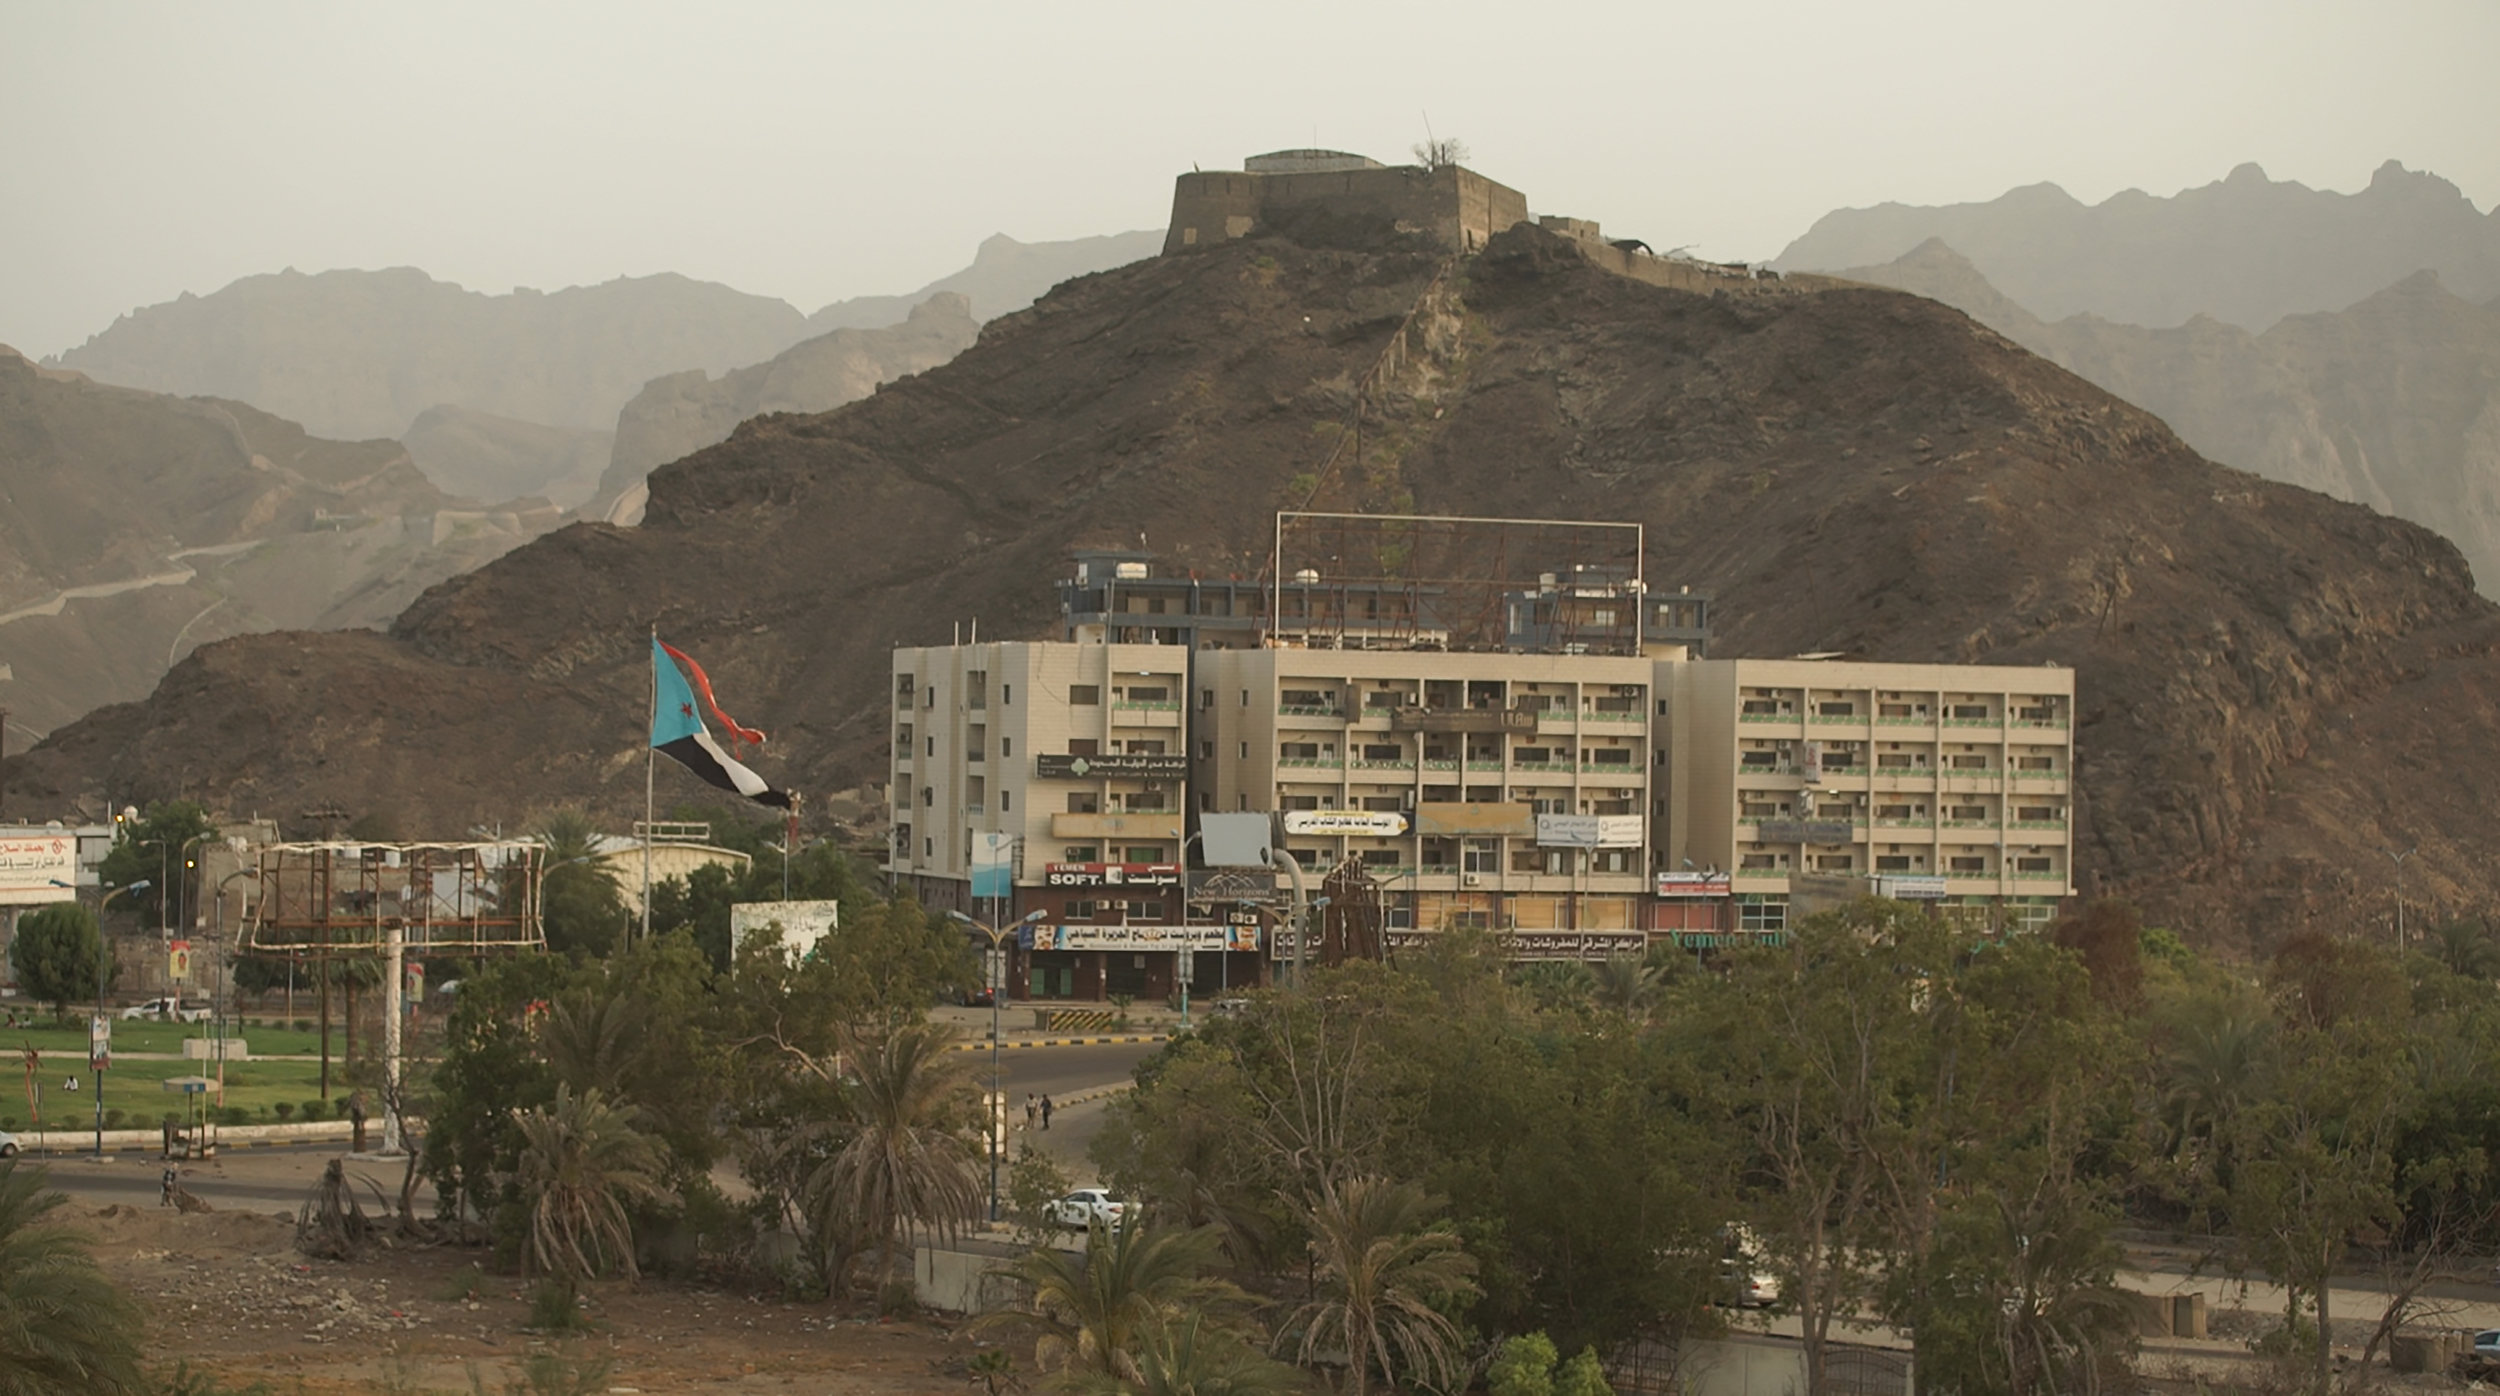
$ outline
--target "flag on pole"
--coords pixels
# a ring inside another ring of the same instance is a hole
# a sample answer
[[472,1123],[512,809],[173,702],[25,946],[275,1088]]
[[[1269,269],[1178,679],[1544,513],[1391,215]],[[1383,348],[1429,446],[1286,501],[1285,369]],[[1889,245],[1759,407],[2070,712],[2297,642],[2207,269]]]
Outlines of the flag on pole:
[[[708,783],[766,805],[789,809],[793,799],[791,793],[773,788],[762,777],[727,754],[711,736],[698,712],[696,694],[673,657],[677,652],[654,638],[652,656],[655,669],[654,702],[650,747],[673,758]],[[689,657],[683,661],[709,698],[710,681]],[[721,719],[744,737],[750,733],[721,714]],[[753,733],[751,739],[760,742],[763,734]]]

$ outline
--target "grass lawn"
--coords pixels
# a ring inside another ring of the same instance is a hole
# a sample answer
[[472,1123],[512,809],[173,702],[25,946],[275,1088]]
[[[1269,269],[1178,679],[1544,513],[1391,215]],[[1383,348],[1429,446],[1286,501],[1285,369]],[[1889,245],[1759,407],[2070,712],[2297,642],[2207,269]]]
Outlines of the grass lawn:
[[[115,1053],[146,1052],[180,1053],[183,1038],[213,1036],[213,1024],[188,1024],[146,1020],[124,1021],[116,1017],[112,1023],[112,1041]],[[0,1030],[0,1047],[15,1049],[29,1044],[45,1052],[77,1052],[83,1054],[89,1041],[85,1015],[74,1015],[69,1026],[55,1026],[46,1009],[36,1025]],[[255,1055],[317,1054],[321,1048],[318,1030],[298,1032],[290,1027],[264,1026],[259,1019],[248,1019],[239,1030],[230,1019],[228,1036],[241,1036]],[[343,1025],[334,1021],[331,1034],[333,1054],[343,1052]],[[369,1017],[360,1027],[366,1037],[375,1031]]]
[[[319,1063],[295,1061],[252,1061],[227,1064],[225,1104],[249,1112],[249,1123],[277,1123],[276,1104],[286,1103],[294,1120],[304,1119],[303,1103],[318,1098]],[[169,1112],[180,1115],[187,1107],[182,1093],[166,1091],[161,1083],[173,1077],[216,1074],[198,1062],[117,1060],[105,1073],[105,1109],[122,1113],[121,1127],[149,1127]],[[44,1114],[49,1125],[85,1125],[93,1120],[93,1076],[83,1068],[78,1071],[79,1091],[73,1096],[62,1091],[62,1078],[69,1074],[47,1059],[41,1084]],[[0,1130],[27,1127],[30,1121],[22,1070],[0,1087]],[[352,1088],[335,1065],[332,1076],[332,1107],[325,1118],[338,1118]]]

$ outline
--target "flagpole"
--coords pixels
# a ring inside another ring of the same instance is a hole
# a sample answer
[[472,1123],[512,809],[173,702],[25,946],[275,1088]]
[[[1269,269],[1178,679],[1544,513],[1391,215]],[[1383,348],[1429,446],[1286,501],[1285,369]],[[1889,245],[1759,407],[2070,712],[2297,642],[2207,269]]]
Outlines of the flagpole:
[[[651,839],[654,814],[656,748],[651,745],[646,733],[646,810],[642,828],[642,881],[640,907],[641,936],[647,942],[650,932],[651,876]],[[656,728],[660,699],[656,629],[655,623],[652,628],[651,723]]]

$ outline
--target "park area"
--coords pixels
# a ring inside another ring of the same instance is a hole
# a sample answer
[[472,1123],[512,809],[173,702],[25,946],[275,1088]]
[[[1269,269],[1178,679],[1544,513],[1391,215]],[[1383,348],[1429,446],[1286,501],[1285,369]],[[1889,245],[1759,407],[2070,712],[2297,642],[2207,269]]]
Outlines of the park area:
[[[320,1035],[308,1019],[300,1027],[284,1019],[253,1019],[228,1029],[228,1040],[241,1039],[249,1056],[229,1060],[223,1071],[223,1098],[224,1124],[264,1124],[334,1117],[354,1085],[347,1075],[343,1033],[332,1030],[329,1100],[323,1102]],[[83,1016],[61,1025],[48,1016],[10,1030],[3,1041],[19,1070],[0,1094],[0,1132],[35,1129],[38,1118],[52,1125],[89,1123],[93,1118],[95,1081],[88,1068],[88,1030]],[[113,1060],[104,1077],[107,1127],[148,1127],[170,1114],[180,1118],[186,1106],[180,1094],[164,1087],[169,1078],[220,1076],[215,1061],[185,1056],[184,1041],[213,1037],[211,1025],[115,1020],[112,1025]],[[39,1054],[40,1071],[26,1073],[24,1053],[30,1049]],[[64,1089],[74,1076],[76,1091]]]

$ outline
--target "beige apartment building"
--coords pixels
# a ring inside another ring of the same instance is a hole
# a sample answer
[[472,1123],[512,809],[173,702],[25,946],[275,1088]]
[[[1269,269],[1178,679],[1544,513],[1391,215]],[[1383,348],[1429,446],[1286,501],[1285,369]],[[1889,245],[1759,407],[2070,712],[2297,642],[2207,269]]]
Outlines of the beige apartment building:
[[1817,876],[1866,880],[1874,892],[2000,912],[2014,924],[2045,924],[2072,892],[2073,670],[2060,667],[1967,666],[1735,659],[1659,665],[1662,714],[1653,761],[1663,790],[1655,854],[1662,869],[1697,866],[1731,873],[1740,931],[1783,929],[1795,882]]

